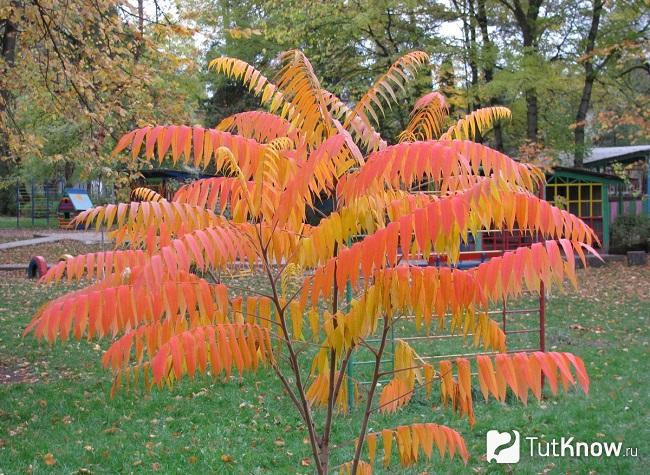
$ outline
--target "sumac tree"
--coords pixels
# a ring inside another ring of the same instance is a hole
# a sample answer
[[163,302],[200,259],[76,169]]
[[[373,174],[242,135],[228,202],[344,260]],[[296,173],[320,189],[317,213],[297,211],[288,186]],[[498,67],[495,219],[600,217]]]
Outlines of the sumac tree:
[[[575,283],[575,258],[591,248],[595,235],[580,219],[538,198],[535,192],[545,178],[539,170],[471,140],[510,112],[498,107],[479,110],[453,123],[449,118],[445,97],[434,91],[419,99],[397,145],[388,145],[374,129],[380,115],[429,58],[421,51],[402,56],[351,108],[321,86],[307,58],[299,51],[289,51],[281,56],[281,68],[274,83],[253,67],[237,59],[217,58],[211,68],[243,83],[268,110],[234,114],[212,129],[181,126],[148,126],[130,132],[117,143],[116,154],[128,149],[133,158],[215,168],[223,176],[198,180],[181,187],[170,202],[147,190],[135,190],[132,203],[96,207],[78,216],[82,223],[110,228],[117,250],[73,257],[51,268],[44,281],[92,279],[93,284],[55,299],[41,308],[26,330],[47,341],[101,337],[112,339],[102,363],[115,373],[114,391],[124,385],[169,386],[184,376],[207,375],[229,379],[247,371],[272,370],[305,424],[317,473],[330,472],[331,433],[337,411],[346,411],[347,365],[354,350],[365,347],[375,358],[371,383],[358,389],[361,406],[354,414],[360,424],[353,459],[339,468],[343,472],[370,473],[380,441],[386,466],[394,452],[404,467],[415,463],[420,453],[432,458],[434,445],[443,455],[469,457],[464,441],[457,431],[434,423],[405,425],[368,433],[369,421],[376,412],[398,411],[418,388],[429,395],[437,382],[442,401],[473,423],[472,362],[463,358],[426,365],[405,341],[398,341],[392,356],[386,349],[390,331],[404,314],[415,314],[414,329],[424,331],[446,326],[472,334],[476,342],[497,355],[477,357],[474,363],[482,396],[504,401],[508,390],[525,403],[530,392],[540,399],[542,374],[553,392],[579,383],[587,393],[588,379],[582,359],[569,353],[506,353],[504,332],[487,314],[489,303],[520,295],[523,289],[559,286],[567,277]],[[433,253],[444,253],[453,264],[463,243],[482,229],[511,229],[515,227],[540,237],[540,242],[509,252],[471,269],[414,265],[414,259],[426,259]],[[233,269],[251,268],[268,279],[268,290],[221,282],[218,275]],[[381,362],[386,356],[395,360],[392,372],[382,371]],[[314,203],[331,201],[332,211],[324,214]],[[355,294],[350,304],[341,304],[347,287]],[[388,375],[392,379],[378,392],[378,380]],[[319,216],[308,225],[307,214]]]

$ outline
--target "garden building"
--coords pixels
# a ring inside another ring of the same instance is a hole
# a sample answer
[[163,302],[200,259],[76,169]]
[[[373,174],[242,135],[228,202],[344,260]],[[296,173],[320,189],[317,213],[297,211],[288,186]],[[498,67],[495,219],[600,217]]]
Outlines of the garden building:
[[[624,181],[615,175],[589,170],[557,166],[547,173],[547,182],[544,196],[546,200],[558,207],[566,210],[579,217],[596,232],[602,244],[600,248],[606,253],[609,249],[610,229],[612,218],[610,197],[619,187],[623,186]],[[523,233],[516,229],[509,232],[487,232],[483,233],[477,248],[483,250],[505,250],[514,249],[523,245],[529,246],[535,239],[529,234]]]
[[612,220],[622,214],[631,214],[636,215],[644,213],[650,216],[650,145],[635,145],[633,146],[603,147],[594,147],[584,161],[584,166],[589,169],[601,172],[611,173],[615,172],[625,177],[624,181],[616,187],[610,188],[611,216]]

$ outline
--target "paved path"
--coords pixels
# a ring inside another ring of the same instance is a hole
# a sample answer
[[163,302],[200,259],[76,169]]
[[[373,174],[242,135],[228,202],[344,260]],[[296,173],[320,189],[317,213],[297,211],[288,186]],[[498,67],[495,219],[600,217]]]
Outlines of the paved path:
[[[73,240],[82,242],[88,244],[98,243],[102,241],[102,234],[98,232],[94,232],[78,231],[80,232],[56,233],[49,233],[43,236],[30,239],[0,243],[0,250],[10,249],[20,247],[54,242],[66,240]],[[106,236],[104,236],[104,240],[106,240]]]

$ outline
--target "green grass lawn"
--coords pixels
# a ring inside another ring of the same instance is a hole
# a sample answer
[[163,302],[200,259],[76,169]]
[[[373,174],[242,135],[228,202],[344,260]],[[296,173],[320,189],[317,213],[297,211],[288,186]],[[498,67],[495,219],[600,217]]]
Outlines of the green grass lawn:
[[23,214],[17,222],[17,218],[14,216],[0,216],[0,229],[53,229],[58,230],[59,228],[56,212],[50,215],[49,221],[45,218],[35,218],[33,224],[30,216]]
[[[19,278],[0,280],[0,377],[19,381],[0,385],[0,473],[198,473],[311,473],[306,433],[271,372],[262,372],[226,384],[206,379],[182,382],[171,391],[154,391],[150,394],[121,393],[111,400],[109,394],[111,375],[99,367],[104,342],[74,342],[51,347],[28,337],[21,340],[21,333],[37,306],[64,288],[45,288]],[[533,399],[527,407],[513,400],[509,405],[475,399],[476,425],[471,429],[466,421],[440,407],[436,398],[429,402],[418,392],[408,407],[395,415],[373,417],[370,426],[372,430],[420,421],[444,423],[458,430],[466,439],[471,456],[467,467],[460,460],[425,462],[406,472],[401,469],[396,455],[388,471],[376,466],[375,473],[565,473],[644,474],[650,461],[648,354],[650,306],[650,267],[630,269],[618,265],[581,272],[582,290],[577,294],[554,293],[548,300],[547,349],[573,352],[584,357],[592,382],[589,396],[576,391],[554,397],[549,394],[541,403]],[[578,441],[620,442],[639,451],[637,458],[532,458],[523,450],[521,463],[509,466],[485,462],[485,433],[490,429],[517,429],[525,436],[556,438],[572,436]],[[334,464],[350,460],[361,408],[336,420]],[[430,342],[430,354],[440,349]]]

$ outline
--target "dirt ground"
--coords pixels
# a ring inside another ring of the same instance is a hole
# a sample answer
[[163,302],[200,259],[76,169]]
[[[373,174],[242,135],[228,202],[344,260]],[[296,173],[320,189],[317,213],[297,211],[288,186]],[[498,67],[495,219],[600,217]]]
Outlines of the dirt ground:
[[[101,251],[102,247],[101,244],[85,244],[79,241],[67,240],[51,243],[34,245],[4,250],[0,251],[0,264],[23,264],[27,265],[33,256],[43,256],[48,264],[56,263],[61,255],[66,254],[75,255]],[[104,250],[110,249],[110,245],[104,244]]]

